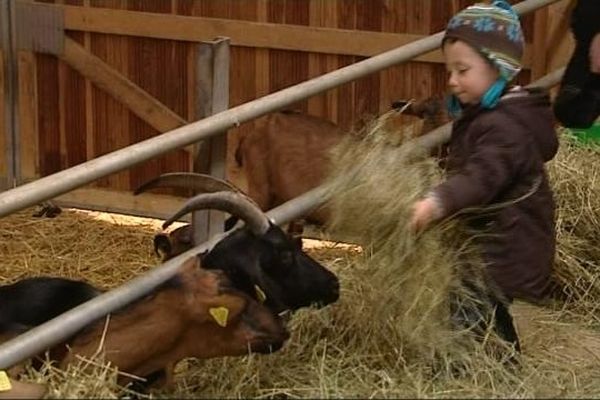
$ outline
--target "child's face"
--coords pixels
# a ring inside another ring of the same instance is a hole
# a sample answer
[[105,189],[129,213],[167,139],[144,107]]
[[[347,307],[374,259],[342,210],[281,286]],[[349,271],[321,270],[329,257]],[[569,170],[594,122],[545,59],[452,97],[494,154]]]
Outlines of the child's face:
[[447,41],[443,47],[443,51],[449,76],[448,84],[453,94],[464,104],[475,104],[479,103],[482,96],[497,79],[499,75],[497,70],[481,55],[469,45],[462,41],[458,40],[453,42]]

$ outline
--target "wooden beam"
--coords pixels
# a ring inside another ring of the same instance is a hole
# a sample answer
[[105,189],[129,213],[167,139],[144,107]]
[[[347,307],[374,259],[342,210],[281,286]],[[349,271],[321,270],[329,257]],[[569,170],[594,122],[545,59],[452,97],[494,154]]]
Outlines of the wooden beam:
[[[167,218],[180,208],[187,199],[173,196],[147,193],[135,196],[130,192],[96,188],[80,188],[57,197],[52,200],[59,206],[85,209],[106,212],[112,212],[143,217],[163,219]],[[189,215],[182,220],[189,222]]]
[[[65,29],[176,40],[201,42],[210,40],[215,37],[224,36],[231,38],[231,45],[317,52],[331,54],[371,56],[402,45],[423,37],[422,35],[402,34],[337,29],[213,18],[172,15],[165,14],[72,6],[55,6],[64,8],[65,16]],[[431,61],[440,61],[439,55],[424,57]]]
[[572,10],[575,6],[576,0],[564,0],[549,6],[549,35],[547,50],[547,56],[548,70],[554,70],[567,64],[571,56],[574,46],[574,41],[572,36],[569,31]]
[[[404,34],[317,27],[201,17],[176,15],[98,8],[91,8],[75,6],[53,5],[64,9],[64,17],[65,29],[102,33],[198,42],[207,41],[219,36],[229,37],[233,46],[279,49],[331,54],[364,56],[369,57],[423,38],[428,35]],[[440,50],[435,50],[414,59],[414,61],[444,63]],[[530,49],[525,48],[524,63],[526,69],[531,64]]]
[[58,56],[98,87],[110,94],[116,99],[124,104],[134,113],[160,132],[165,132],[180,127],[188,122],[185,120],[124,76],[118,71],[111,67],[99,58],[89,52],[82,46],[70,38],[65,37],[64,52]]
[[30,179],[39,177],[40,173],[39,158],[38,113],[36,70],[36,65],[35,54],[29,51],[20,51],[18,56],[19,68],[19,117],[20,125],[19,129],[21,174],[21,179]]
[[531,80],[533,81],[543,76],[547,73],[547,57],[548,21],[549,10],[547,6],[536,11],[534,15],[533,51],[533,58],[531,68]]

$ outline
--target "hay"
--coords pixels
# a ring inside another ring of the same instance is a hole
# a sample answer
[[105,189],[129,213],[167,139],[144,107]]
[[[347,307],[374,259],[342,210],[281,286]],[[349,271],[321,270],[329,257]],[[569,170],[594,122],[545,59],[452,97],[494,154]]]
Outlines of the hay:
[[[414,130],[394,127],[389,121],[395,119],[395,111],[385,114],[367,126],[362,134],[349,137],[334,149],[332,171],[330,175],[332,218],[330,229],[343,231],[360,238],[360,243],[365,249],[365,256],[354,273],[361,274],[360,280],[368,285],[363,296],[372,307],[371,314],[379,321],[387,319],[391,329],[385,336],[394,335],[393,341],[403,344],[403,357],[414,356],[421,359],[430,354],[446,353],[457,348],[456,332],[449,326],[450,316],[449,299],[453,296],[461,298],[469,296],[462,288],[462,281],[466,278],[465,267],[469,264],[469,283],[480,288],[484,287],[484,269],[476,253],[468,244],[467,237],[459,226],[451,221],[436,226],[416,236],[408,228],[413,204],[441,179],[441,172],[436,162],[420,149],[398,145],[414,137]],[[470,298],[463,301],[475,302],[479,300]]]
[[598,244],[598,234],[600,230],[600,146],[592,144],[583,145],[562,129],[561,134],[561,146],[555,159],[549,163],[549,177],[554,190],[557,207],[556,223],[558,244],[555,268],[555,278],[558,288],[573,305],[589,303],[600,300],[600,283],[598,279],[600,272],[600,248]]
[[[446,348],[445,325],[434,317],[444,310],[440,303],[446,296],[434,291],[452,287],[452,259],[461,255],[436,245],[437,240],[447,240],[453,226],[449,224],[440,231],[432,230],[417,238],[402,236],[407,214],[384,207],[385,193],[375,192],[373,206],[356,207],[355,219],[365,225],[353,227],[364,237],[363,248],[342,246],[330,243],[307,250],[339,275],[341,282],[341,297],[338,303],[319,310],[301,309],[290,322],[291,339],[277,354],[206,360],[187,359],[177,365],[176,388],[152,393],[155,398],[264,398],[269,397],[342,398],[434,398],[497,397],[520,398],[560,397],[594,397],[600,392],[600,338],[596,330],[598,299],[595,282],[599,274],[589,245],[597,218],[597,184],[590,178],[594,176],[598,152],[580,153],[582,149],[563,145],[556,162],[551,163],[551,174],[556,186],[559,222],[559,272],[564,288],[587,301],[561,303],[541,309],[517,303],[512,307],[522,341],[523,353],[519,369],[508,369],[475,346],[460,359],[467,373],[453,375],[450,371],[435,363],[430,342],[440,339],[439,347]],[[152,236],[158,229],[158,224],[102,221],[93,218],[94,214],[67,210],[55,219],[34,219],[31,209],[0,219],[3,257],[0,261],[0,282],[7,283],[27,276],[54,275],[85,279],[105,288],[114,287],[154,266],[158,261],[151,248]],[[85,369],[85,361],[65,372],[45,366],[40,373],[29,369],[20,379],[50,384],[49,398],[114,398],[124,394],[116,384],[116,371],[94,359],[98,366]],[[418,167],[425,180],[395,200],[407,206],[440,177],[426,162]],[[391,236],[388,241],[367,218],[382,215],[394,218],[395,226],[386,226],[383,232]],[[416,297],[416,289],[402,278],[407,273],[424,280],[431,290]],[[421,314],[398,300],[404,297],[421,299],[420,305],[432,311]],[[379,168],[397,166],[398,170],[384,170],[389,174],[400,174],[404,163],[396,156],[379,164]],[[385,255],[385,249],[395,241],[410,254]],[[421,252],[430,253],[430,261],[413,265]],[[572,260],[578,260],[586,275],[573,268]],[[404,189],[391,187],[396,194]],[[583,217],[579,219],[578,208],[583,210]]]

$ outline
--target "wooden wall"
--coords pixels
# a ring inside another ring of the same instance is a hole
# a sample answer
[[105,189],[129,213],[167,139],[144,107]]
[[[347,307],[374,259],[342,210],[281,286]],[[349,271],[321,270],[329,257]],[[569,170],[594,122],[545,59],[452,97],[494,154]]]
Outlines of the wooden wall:
[[[21,163],[24,178],[30,179],[44,176],[153,136],[159,133],[124,106],[54,56],[21,52],[19,56],[20,78]],[[37,0],[48,3],[191,16],[368,31],[426,35],[443,30],[449,17],[458,10],[474,2],[470,0],[54,0]],[[156,98],[186,120],[193,120],[197,98],[192,89],[196,78],[193,73],[197,44],[190,42],[77,31],[68,31],[68,35]],[[385,112],[393,99],[425,97],[445,90],[446,73],[443,64],[436,62],[410,62],[386,70],[298,103],[294,107],[329,119],[349,128],[366,116]],[[232,46],[230,81],[230,106],[235,106],[361,60],[364,56],[329,54],[275,49]],[[191,170],[191,161],[188,153],[181,150],[97,181],[95,186],[127,191],[159,173]],[[533,48],[537,18],[532,14],[522,19],[528,45]],[[239,137],[253,128],[254,123],[248,123],[229,132],[230,152],[235,148]],[[227,175],[235,182],[243,183],[230,156]],[[528,83],[532,73],[528,70],[521,73],[520,82]],[[538,43],[537,59],[548,50],[544,39],[541,47]]]

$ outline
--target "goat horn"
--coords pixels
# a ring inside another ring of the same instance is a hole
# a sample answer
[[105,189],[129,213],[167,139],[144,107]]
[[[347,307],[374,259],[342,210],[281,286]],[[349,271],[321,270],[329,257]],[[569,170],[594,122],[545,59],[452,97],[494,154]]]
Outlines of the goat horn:
[[164,222],[163,229],[165,229],[181,217],[186,214],[193,211],[203,209],[215,209],[227,212],[241,219],[248,225],[252,232],[258,235],[264,234],[270,228],[270,221],[258,206],[246,196],[240,193],[228,191],[220,191],[213,193],[206,193],[200,194],[186,201],[181,209]]
[[187,172],[178,172],[174,173],[166,173],[159,176],[144,183],[134,191],[134,196],[146,191],[157,188],[181,188],[192,189],[198,192],[211,193],[221,191],[241,192],[238,188],[226,181],[212,176],[199,173]]

